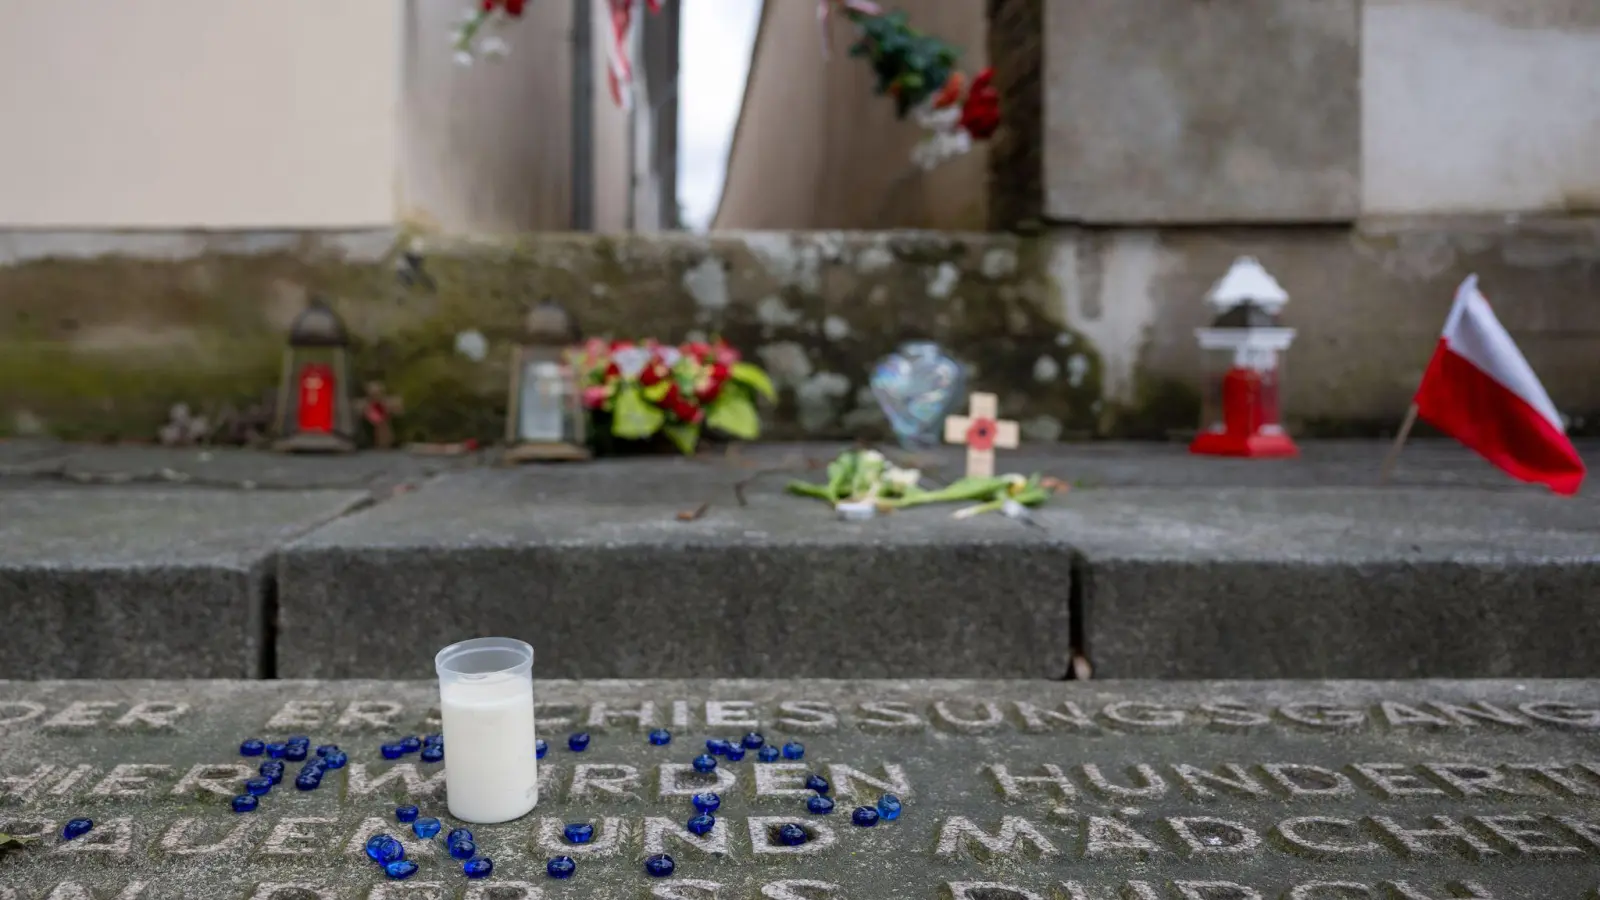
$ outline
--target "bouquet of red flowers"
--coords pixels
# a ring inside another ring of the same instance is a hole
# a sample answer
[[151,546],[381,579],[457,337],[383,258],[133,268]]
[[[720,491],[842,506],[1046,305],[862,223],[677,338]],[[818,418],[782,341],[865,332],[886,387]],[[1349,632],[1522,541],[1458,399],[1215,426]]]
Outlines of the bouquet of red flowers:
[[723,342],[691,342],[675,347],[650,340],[640,342],[591,340],[568,352],[584,407],[592,413],[610,414],[610,432],[619,439],[642,440],[663,433],[683,454],[693,453],[704,427],[734,438],[753,441],[761,429],[755,398],[776,399],[772,383],[762,368],[741,360],[739,352]]

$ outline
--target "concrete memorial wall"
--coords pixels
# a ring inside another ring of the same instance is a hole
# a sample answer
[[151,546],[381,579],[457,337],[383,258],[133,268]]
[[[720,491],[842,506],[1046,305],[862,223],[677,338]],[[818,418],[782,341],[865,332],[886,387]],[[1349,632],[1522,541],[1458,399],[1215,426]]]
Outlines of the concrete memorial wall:
[[[1600,884],[1600,685],[1585,681],[1383,683],[1317,682],[1068,685],[1006,682],[745,682],[536,682],[540,736],[548,742],[536,811],[514,823],[471,828],[478,854],[494,861],[490,877],[468,880],[441,836],[460,824],[446,814],[443,763],[381,758],[379,744],[439,730],[436,688],[429,682],[0,682],[0,832],[36,840],[0,854],[0,897],[10,900],[221,898],[252,900],[595,898],[923,898],[945,900],[1233,900],[1361,898],[1589,898]],[[286,777],[243,814],[229,808],[264,757],[241,757],[241,740],[298,735],[339,746],[349,759],[312,790],[297,790]],[[803,743],[803,757],[762,761],[756,750],[701,775],[689,764],[711,738],[739,738],[754,731],[770,744]],[[389,879],[363,852],[376,834],[394,835],[418,871],[405,881]],[[688,831],[692,794],[718,792],[715,826],[701,836]],[[876,806],[886,793],[901,799],[901,816],[866,828],[852,823],[855,807]],[[444,821],[440,838],[422,839],[395,820],[401,804]],[[829,781],[830,814],[808,812],[810,775]],[[647,876],[643,860],[664,852],[676,863],[671,877]],[[577,869],[568,880],[547,877],[547,859],[570,856]],[[592,839],[573,844],[564,825],[591,823]],[[65,822],[92,819],[88,833],[64,841]],[[579,730],[592,736],[585,752],[569,751],[566,736]],[[670,744],[651,745],[646,730],[670,729]],[[783,825],[798,825],[805,839],[778,840]]]

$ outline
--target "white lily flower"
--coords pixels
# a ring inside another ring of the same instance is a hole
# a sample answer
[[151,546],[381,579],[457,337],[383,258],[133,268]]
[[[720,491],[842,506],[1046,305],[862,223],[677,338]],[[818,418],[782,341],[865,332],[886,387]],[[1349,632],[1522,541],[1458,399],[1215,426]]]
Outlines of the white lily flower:
[[507,41],[497,35],[490,35],[483,38],[480,45],[480,52],[485,56],[492,59],[498,59],[506,57],[510,51],[510,47]]
[[920,470],[900,468],[890,465],[882,476],[885,483],[902,491],[915,487],[919,484],[921,476]]

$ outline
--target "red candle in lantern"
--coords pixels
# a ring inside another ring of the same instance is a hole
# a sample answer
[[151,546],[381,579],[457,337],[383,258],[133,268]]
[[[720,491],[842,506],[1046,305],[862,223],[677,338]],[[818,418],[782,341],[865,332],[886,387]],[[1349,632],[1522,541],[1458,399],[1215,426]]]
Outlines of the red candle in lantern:
[[297,413],[297,425],[300,432],[331,433],[334,428],[334,402],[335,380],[331,366],[321,363],[314,363],[303,366],[299,378],[299,401]]
[[1227,372],[1223,379],[1222,398],[1225,432],[1231,435],[1242,436],[1253,436],[1264,423],[1262,379],[1261,374],[1249,368],[1235,367]]

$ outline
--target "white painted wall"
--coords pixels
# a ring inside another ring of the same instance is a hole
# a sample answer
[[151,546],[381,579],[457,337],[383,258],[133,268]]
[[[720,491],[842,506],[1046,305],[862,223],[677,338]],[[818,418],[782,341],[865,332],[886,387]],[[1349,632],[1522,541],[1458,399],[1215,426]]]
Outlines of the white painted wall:
[[9,0],[0,4],[0,212],[0,228],[338,228],[388,225],[395,218],[402,4],[393,0],[47,0]]
[[1365,0],[1363,18],[1363,213],[1371,215],[1543,212],[1593,212],[1600,209],[1600,1],[1578,0]]

